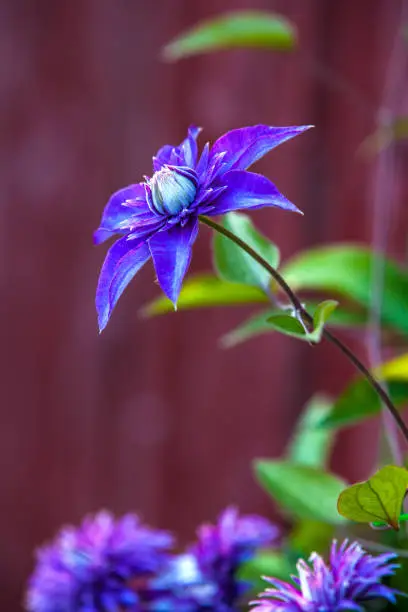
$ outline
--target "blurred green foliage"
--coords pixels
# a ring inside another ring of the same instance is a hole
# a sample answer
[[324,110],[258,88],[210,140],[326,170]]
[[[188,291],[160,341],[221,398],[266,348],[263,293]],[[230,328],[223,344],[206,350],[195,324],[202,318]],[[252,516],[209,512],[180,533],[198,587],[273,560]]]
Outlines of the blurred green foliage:
[[[230,348],[263,334],[279,333],[311,342],[320,341],[325,327],[338,327],[361,332],[366,326],[372,304],[372,271],[374,262],[383,264],[384,273],[380,317],[382,337],[386,345],[405,344],[408,333],[408,273],[396,262],[361,245],[337,244],[302,251],[281,266],[280,273],[292,289],[304,296],[305,307],[313,317],[313,329],[304,324],[267,272],[246,253],[226,238],[216,233],[213,244],[215,273],[193,276],[184,284],[178,304],[179,310],[224,306],[260,305],[263,309],[254,313],[221,339],[221,346]],[[242,568],[242,577],[250,580],[259,591],[266,586],[260,579],[261,574],[287,580],[295,570],[298,556],[306,557],[313,551],[326,553],[335,531],[353,533],[353,526],[337,513],[336,504],[344,483],[327,468],[337,432],[380,413],[381,401],[366,379],[357,376],[334,401],[318,394],[305,406],[282,459],[256,460],[254,464],[257,480],[290,521],[291,526],[280,548],[263,552]],[[196,54],[236,48],[265,48],[276,51],[289,51],[296,46],[295,27],[287,19],[273,13],[258,11],[237,11],[201,22],[169,43],[162,52],[165,59],[173,61]],[[368,480],[345,489],[339,498],[339,511],[348,519],[367,523],[380,518],[396,528],[408,481],[405,469],[388,466]],[[276,269],[280,264],[278,247],[259,232],[247,215],[230,213],[223,218],[223,225],[245,241]],[[386,384],[394,404],[400,408],[408,403],[408,353],[379,366],[373,373]],[[378,127],[361,145],[358,152],[365,157],[375,155],[395,141],[408,138],[408,118],[400,116]],[[407,537],[403,533],[369,532],[368,539],[379,540],[380,546],[398,548],[407,556]],[[152,316],[173,311],[172,303],[161,297],[144,307],[144,316]],[[392,580],[395,587],[406,592],[407,559],[402,559],[403,567]],[[400,599],[397,609],[408,609],[408,600]]]
[[217,51],[222,49],[241,48],[265,48],[277,51],[289,51],[294,48],[296,41],[295,29],[292,23],[283,16],[264,11],[236,11],[201,22],[189,30],[179,35],[163,48],[163,57],[168,61],[175,61],[193,55]]

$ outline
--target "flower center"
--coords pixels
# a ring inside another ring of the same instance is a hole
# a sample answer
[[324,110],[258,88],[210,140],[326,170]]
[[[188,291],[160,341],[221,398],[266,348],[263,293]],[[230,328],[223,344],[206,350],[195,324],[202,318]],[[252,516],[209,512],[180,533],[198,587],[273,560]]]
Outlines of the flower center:
[[191,169],[187,167],[167,165],[153,175],[152,179],[148,183],[151,190],[152,205],[158,213],[163,214],[176,215],[190,206],[194,200],[196,196],[198,181],[196,173]]

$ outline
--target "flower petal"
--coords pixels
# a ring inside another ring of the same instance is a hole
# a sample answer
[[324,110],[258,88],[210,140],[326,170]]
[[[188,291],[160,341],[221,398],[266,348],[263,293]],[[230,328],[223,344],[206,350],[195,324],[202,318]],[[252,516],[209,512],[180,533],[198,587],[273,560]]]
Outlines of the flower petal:
[[244,171],[238,171],[234,170],[227,173],[223,176],[223,182],[227,188],[214,201],[207,203],[202,209],[200,206],[200,214],[217,215],[240,209],[256,209],[265,206],[274,206],[295,212],[301,213],[301,211],[281,194],[274,184],[262,175]]
[[154,171],[158,171],[165,165],[169,163],[173,153],[174,147],[170,145],[165,145],[159,149],[159,150],[153,158],[153,165]]
[[197,158],[197,138],[201,130],[202,129],[193,125],[188,128],[188,136],[177,148],[170,145],[166,145],[161,148],[153,159],[153,166],[155,171],[159,170],[166,164],[186,165],[192,168],[195,166]]
[[126,236],[116,242],[109,250],[106,257],[100,273],[96,295],[96,306],[100,332],[105,328],[109,320],[111,314],[117,302],[124,290],[135,275],[150,257],[150,251],[146,243],[141,240],[128,240]]
[[188,135],[186,139],[181,143],[180,148],[184,157],[186,165],[194,169],[197,159],[197,138],[202,128],[193,125],[188,128]]
[[209,143],[207,142],[203,149],[199,160],[197,164],[195,169],[198,176],[199,177],[201,177],[206,171],[208,166],[209,154]]
[[149,245],[159,283],[163,291],[175,306],[180,292],[183,280],[191,259],[192,245],[196,238],[198,230],[198,222],[196,218],[192,218],[183,228],[181,225],[176,225],[169,230],[156,233],[149,241]]
[[[226,185],[214,188],[210,187],[207,189],[201,189],[197,197],[192,206],[195,208],[200,207],[200,212],[208,201],[212,201],[216,199],[216,197],[227,189]],[[212,204],[210,208],[213,208]]]
[[127,237],[128,241],[137,240],[139,244],[143,238],[144,239],[162,228],[166,224],[166,220],[162,218],[155,216],[147,218],[141,216],[134,219],[131,219],[129,225],[122,228],[126,230]]
[[[123,228],[119,226],[130,217],[144,214],[149,211],[146,199],[145,188],[143,183],[128,186],[119,190],[112,195],[105,207],[99,228],[94,232],[94,243],[99,244],[103,242],[114,234],[123,232]],[[125,204],[129,199],[132,203]]]
[[222,152],[227,152],[223,160],[226,164],[225,171],[233,169],[238,170],[243,170],[247,168],[271,150],[280,144],[292,138],[313,126],[301,126],[275,127],[263,125],[254,126],[233,130],[220,137],[214,144],[211,150],[211,158]]

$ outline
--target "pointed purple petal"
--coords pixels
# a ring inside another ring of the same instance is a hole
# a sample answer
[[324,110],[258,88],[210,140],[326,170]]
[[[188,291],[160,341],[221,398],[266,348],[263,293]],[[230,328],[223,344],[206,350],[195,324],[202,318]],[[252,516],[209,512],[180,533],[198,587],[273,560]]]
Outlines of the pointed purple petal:
[[161,148],[153,158],[153,167],[155,172],[159,170],[164,166],[169,164],[178,165],[186,165],[184,155],[184,151],[179,147],[174,147],[170,145],[166,145]]
[[[223,192],[228,188],[225,186],[222,186],[214,188],[211,187],[207,189],[201,189],[198,196],[191,207],[200,207],[201,212],[208,201],[212,202],[214,200]],[[214,205],[210,204],[212,210],[213,206]]]
[[210,154],[211,158],[222,152],[227,152],[223,161],[226,162],[226,171],[232,169],[239,170],[243,170],[247,168],[271,150],[280,144],[292,138],[313,126],[302,126],[274,127],[263,125],[257,125],[255,126],[232,130],[223,135],[214,143]]
[[190,262],[192,250],[192,245],[197,236],[198,228],[198,222],[196,218],[192,218],[184,227],[177,225],[166,231],[159,232],[152,237],[149,241],[149,246],[160,286],[168,298],[176,305],[184,277]]
[[209,185],[218,177],[224,174],[229,168],[228,163],[224,161],[226,156],[225,152],[214,155],[210,157],[209,163],[204,181],[204,185]]
[[193,168],[195,166],[197,158],[197,138],[202,128],[193,125],[188,128],[188,136],[177,148],[170,145],[166,145],[161,148],[153,159],[153,166],[155,171],[160,170],[163,166],[168,164],[185,165]]
[[167,223],[163,216],[153,215],[149,209],[147,214],[131,217],[123,222],[119,228],[126,231],[127,239],[132,241],[137,240],[139,243],[149,235],[150,235],[162,228]]
[[188,128],[188,135],[186,139],[181,143],[180,148],[185,161],[186,165],[194,169],[197,159],[197,138],[202,128],[193,125]]
[[260,208],[266,206],[273,206],[299,213],[302,213],[298,208],[283,196],[272,182],[264,176],[250,172],[233,170],[229,172],[223,177],[223,181],[227,188],[215,200],[210,202],[202,208],[200,206],[200,214],[217,215],[240,209],[248,210]]
[[153,157],[153,167],[155,171],[159,170],[165,165],[169,163],[173,153],[174,147],[170,145],[165,145],[160,148],[155,157]]
[[[95,244],[100,244],[114,234],[124,232],[121,226],[129,217],[142,215],[149,211],[146,201],[145,187],[143,183],[128,186],[119,190],[112,195],[105,208],[102,217],[100,225],[94,234],[94,240]],[[127,205],[126,201],[131,201]]]
[[145,242],[131,240],[127,240],[127,237],[122,237],[109,249],[100,273],[96,295],[96,306],[100,332],[106,327],[112,312],[118,300],[126,287],[138,271],[150,257],[150,250]]
[[126,233],[125,231],[117,230],[107,230],[103,228],[100,227],[94,232],[93,237],[93,241],[95,245],[98,245],[104,242],[113,236],[118,234],[122,234]]
[[358,612],[363,612],[364,608],[362,606],[355,602],[351,600],[346,599],[338,604],[337,603],[337,608],[338,612],[353,612],[351,611]]
[[209,143],[207,142],[203,149],[199,160],[197,164],[195,169],[198,176],[201,177],[202,174],[206,172],[208,166],[209,154]]

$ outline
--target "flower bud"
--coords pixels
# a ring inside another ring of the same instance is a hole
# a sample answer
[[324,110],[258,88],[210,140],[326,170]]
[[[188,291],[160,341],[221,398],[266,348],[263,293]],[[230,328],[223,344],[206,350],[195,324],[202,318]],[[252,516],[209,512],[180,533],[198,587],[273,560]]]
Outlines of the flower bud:
[[176,215],[184,209],[188,208],[195,198],[197,190],[197,177],[195,173],[192,169],[185,167],[169,166],[165,166],[155,173],[149,183],[151,190],[152,203],[157,212],[164,214]]

